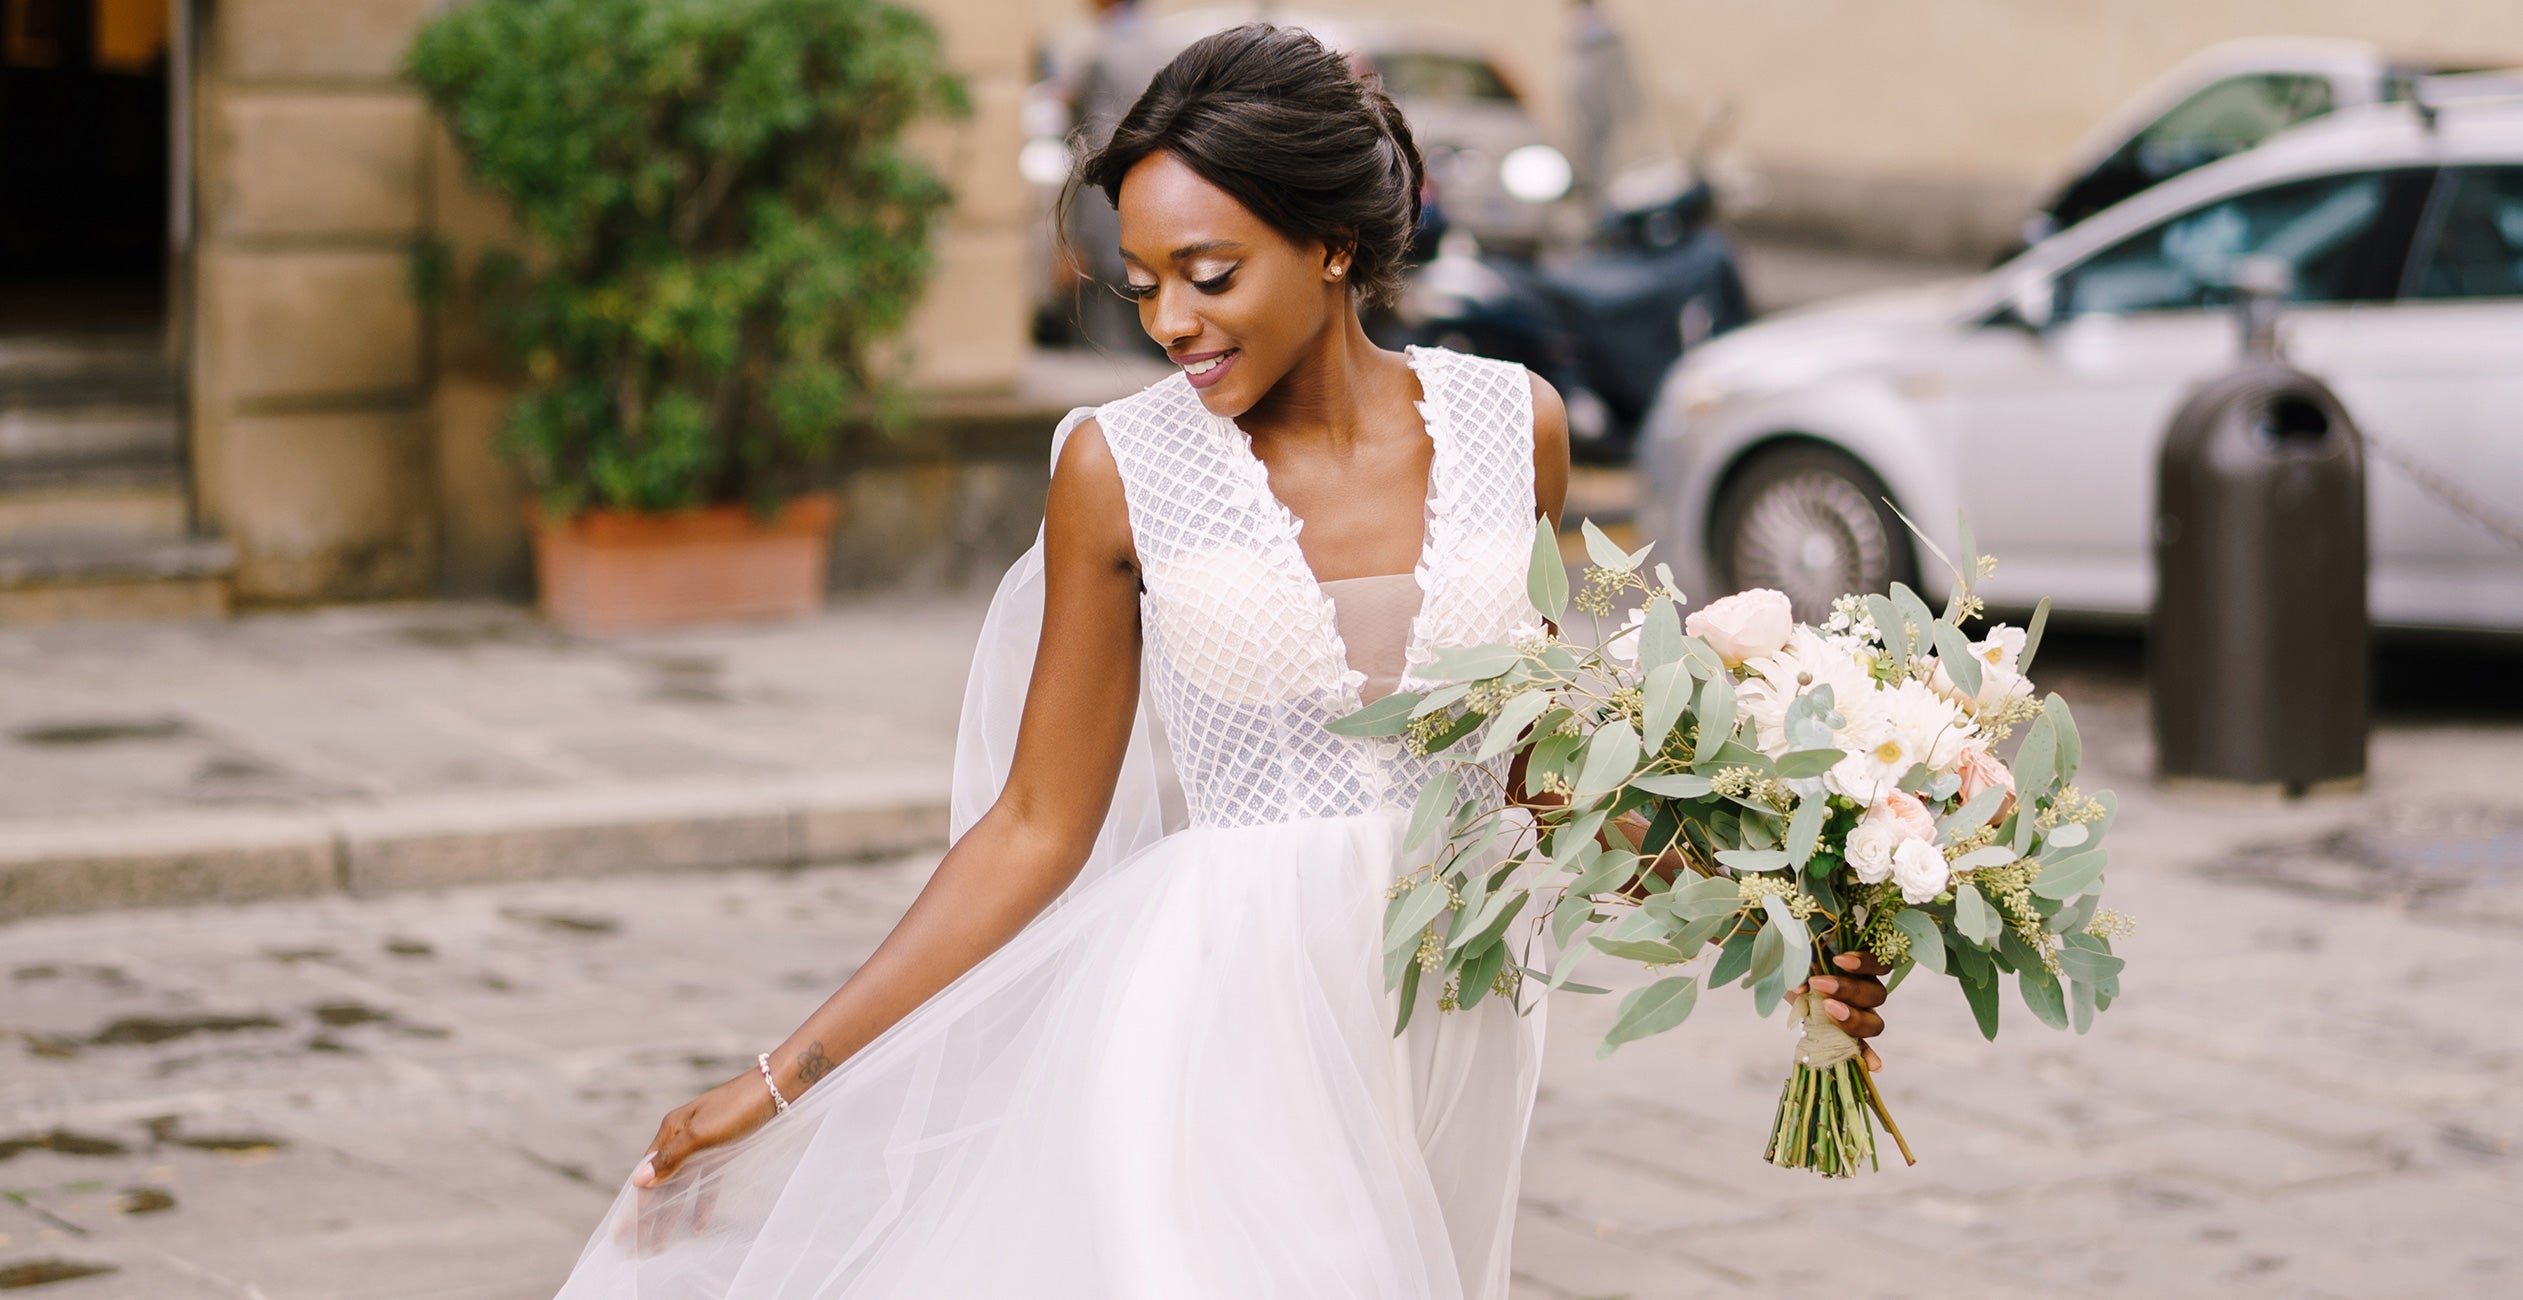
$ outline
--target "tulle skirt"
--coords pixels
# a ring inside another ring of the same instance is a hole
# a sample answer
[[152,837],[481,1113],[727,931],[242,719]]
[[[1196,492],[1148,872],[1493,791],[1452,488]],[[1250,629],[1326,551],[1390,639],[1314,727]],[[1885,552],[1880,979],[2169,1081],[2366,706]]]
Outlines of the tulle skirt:
[[623,1187],[560,1294],[562,1300],[790,1300],[897,1297],[925,1300],[1504,1300],[1520,1157],[1537,1079],[1543,1015],[1494,996],[1467,1012],[1439,1013],[1429,990],[1397,1039],[1379,951],[1386,885],[1400,872],[1403,816],[1381,813],[1235,828],[1194,827],[1163,837],[1071,896],[743,1140],[695,1157],[663,1188]]

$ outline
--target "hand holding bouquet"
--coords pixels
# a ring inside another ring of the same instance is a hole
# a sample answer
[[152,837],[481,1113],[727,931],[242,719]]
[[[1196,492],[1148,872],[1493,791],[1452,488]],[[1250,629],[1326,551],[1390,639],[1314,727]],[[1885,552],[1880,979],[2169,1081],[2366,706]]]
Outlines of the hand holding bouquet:
[[[1407,1019],[1422,980],[1440,979],[1443,1009],[1521,992],[1521,982],[1598,994],[1572,977],[1590,953],[1638,963],[1661,976],[1625,997],[1600,1051],[1680,1025],[1704,984],[1745,983],[1764,1017],[1791,1000],[1801,1033],[1766,1155],[1772,1163],[1844,1177],[1875,1158],[1872,1115],[1901,1142],[1855,1042],[1822,1008],[1855,975],[1887,971],[1892,988],[1921,968],[1955,979],[1986,1036],[1996,1035],[2001,981],[2009,976],[2036,1019],[2082,1032],[2119,992],[2111,940],[2128,922],[2097,905],[2114,799],[2075,787],[2081,742],[2065,701],[2036,699],[2027,675],[2046,619],[2046,603],[2024,631],[1999,624],[1971,637],[1982,604],[1971,588],[1995,563],[1970,551],[1941,616],[1906,587],[1841,598],[1821,626],[1797,623],[1783,594],[1756,590],[1725,597],[1683,619],[1670,571],[1616,546],[1589,522],[1584,530],[1592,563],[1574,603],[1596,623],[1592,646],[1561,638],[1449,650],[1419,675],[1436,688],[1390,696],[1332,725],[1352,735],[1402,735],[1421,752],[1470,751],[1421,791],[1407,837],[1431,859],[1395,886],[1387,915],[1388,971]],[[1537,609],[1563,623],[1570,598],[1553,528],[1542,521],[1528,582]],[[1609,636],[1601,624],[1625,592],[1645,598]],[[1530,910],[1549,919],[1520,942],[1512,922]],[[1491,768],[1503,756],[1522,777],[1502,789]],[[1633,827],[1627,848],[1608,829]],[[1816,991],[1811,976],[1844,981]]]

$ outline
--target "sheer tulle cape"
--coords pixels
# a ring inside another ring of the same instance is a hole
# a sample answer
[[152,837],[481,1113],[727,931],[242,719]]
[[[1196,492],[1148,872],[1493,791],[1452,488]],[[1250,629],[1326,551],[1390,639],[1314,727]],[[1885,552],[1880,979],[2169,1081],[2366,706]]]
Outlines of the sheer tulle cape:
[[[1425,994],[1408,1035],[1393,1036],[1380,952],[1384,890],[1400,869],[1403,817],[1387,812],[1237,828],[1181,827],[1162,746],[1142,709],[1114,806],[1087,868],[1056,905],[1000,950],[740,1141],[699,1155],[662,1188],[623,1187],[560,1294],[563,1300],[886,1297],[1093,1300],[1277,1297],[1311,1300],[1499,1300],[1505,1295],[1516,1169],[1538,1064],[1541,1018],[1495,998],[1467,1013],[1439,1015]],[[1040,540],[1004,578],[980,636],[959,736],[951,828],[959,838],[993,801],[1006,776],[1042,616]]]

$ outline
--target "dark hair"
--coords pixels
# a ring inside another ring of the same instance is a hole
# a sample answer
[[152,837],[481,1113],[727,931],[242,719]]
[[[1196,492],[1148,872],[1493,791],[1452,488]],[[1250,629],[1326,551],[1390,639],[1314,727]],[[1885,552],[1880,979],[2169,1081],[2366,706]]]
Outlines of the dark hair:
[[1354,74],[1347,58],[1302,29],[1252,22],[1204,37],[1170,60],[1123,115],[1108,142],[1084,160],[1063,197],[1064,210],[1080,184],[1095,186],[1116,204],[1125,173],[1151,154],[1168,152],[1284,235],[1350,251],[1349,283],[1373,302],[1390,303],[1399,293],[1401,265],[1419,217],[1423,164],[1401,114],[1373,77]]

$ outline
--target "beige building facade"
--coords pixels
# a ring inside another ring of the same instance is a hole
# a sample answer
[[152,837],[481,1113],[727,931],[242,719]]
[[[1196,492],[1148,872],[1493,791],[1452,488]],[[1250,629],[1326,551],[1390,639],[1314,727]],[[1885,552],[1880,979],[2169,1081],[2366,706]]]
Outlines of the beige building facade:
[[[455,152],[399,69],[413,36],[448,0],[0,0],[0,174],[98,198],[86,219],[1,198],[0,391],[0,621],[217,612],[236,606],[442,594],[521,594],[528,583],[521,482],[492,447],[509,386],[462,300],[425,306],[410,287],[414,246],[443,239],[462,256],[513,235],[499,205],[468,185]],[[1741,180],[1739,217],[1847,242],[1966,257],[2010,230],[2028,193],[2094,121],[2173,63],[2218,39],[2272,33],[2354,36],[2412,56],[2523,64],[2523,3],[2477,0],[1600,0],[1627,40],[1658,119],[1678,142],[1729,121],[1716,153]],[[1017,171],[1022,99],[1047,34],[1090,13],[1084,0],[910,0],[934,20],[972,98],[970,118],[921,127],[918,142],[956,189],[931,291],[906,340],[913,377],[940,414],[939,433],[855,477],[838,580],[865,583],[910,570],[932,542],[1031,533],[1004,521],[1034,508],[1046,414],[1023,402],[1038,207]],[[1561,121],[1572,7],[1561,0],[1342,0],[1339,13],[1441,22],[1482,39],[1548,124]],[[154,222],[163,235],[153,260],[106,236]],[[157,114],[159,133],[94,127]]]

